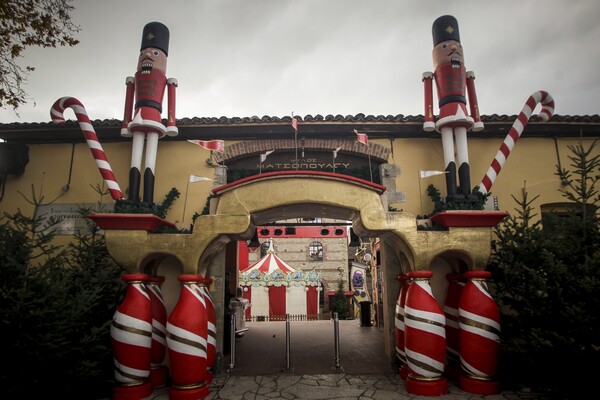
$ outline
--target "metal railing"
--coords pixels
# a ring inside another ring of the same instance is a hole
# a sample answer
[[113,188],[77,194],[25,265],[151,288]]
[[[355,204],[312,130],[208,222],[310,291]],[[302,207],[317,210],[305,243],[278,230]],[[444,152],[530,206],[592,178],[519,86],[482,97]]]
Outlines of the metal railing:
[[[285,321],[286,325],[285,354],[285,371],[293,370],[291,356],[291,321],[305,321],[308,319],[298,317],[306,317],[306,315],[294,315],[286,314],[284,318],[268,319],[257,319],[257,321]],[[338,313],[334,312],[332,317],[334,332],[334,367],[331,369],[339,370],[343,370],[341,363],[340,349],[339,328],[339,322]],[[236,358],[235,354],[236,350],[236,329],[236,315],[232,313],[231,320],[230,351],[230,360],[229,371],[233,371],[236,363]],[[252,319],[248,319],[247,317],[246,321],[255,321]]]

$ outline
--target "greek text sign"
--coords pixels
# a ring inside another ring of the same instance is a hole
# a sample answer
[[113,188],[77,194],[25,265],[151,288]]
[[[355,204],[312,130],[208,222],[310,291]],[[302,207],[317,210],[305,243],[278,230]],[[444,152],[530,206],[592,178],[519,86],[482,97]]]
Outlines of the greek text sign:
[[[40,206],[37,211],[36,217],[40,218],[41,228],[45,228],[52,229],[56,235],[73,235],[77,233],[85,234],[90,233],[87,222],[80,212],[81,208],[89,208],[93,210],[98,210],[98,204],[84,204],[65,203],[61,204],[53,204]],[[102,204],[100,208],[102,212],[109,212],[113,210],[114,204]],[[47,226],[53,218],[58,222],[47,228]]]

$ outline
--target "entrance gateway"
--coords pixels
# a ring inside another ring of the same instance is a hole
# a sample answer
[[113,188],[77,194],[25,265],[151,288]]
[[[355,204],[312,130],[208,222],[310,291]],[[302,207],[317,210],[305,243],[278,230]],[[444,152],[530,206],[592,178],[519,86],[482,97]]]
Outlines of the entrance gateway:
[[484,271],[491,252],[492,228],[505,217],[505,213],[480,211],[460,212],[459,223],[449,223],[446,231],[417,230],[417,218],[408,212],[389,212],[385,203],[384,186],[346,175],[313,171],[281,171],[252,176],[213,189],[209,214],[199,216],[195,221],[192,233],[149,233],[162,222],[150,215],[150,226],[137,226],[140,214],[98,214],[91,216],[104,230],[108,251],[129,275],[138,273],[166,276],[162,289],[167,311],[174,307],[181,285],[177,278],[180,274],[197,274],[211,279],[210,289],[216,316],[216,352],[221,355],[226,338],[223,331],[225,276],[226,265],[225,246],[229,241],[250,240],[257,226],[277,220],[296,218],[323,217],[351,221],[355,233],[360,237],[378,237],[381,243],[380,254],[384,286],[384,348],[392,366],[396,351],[394,319],[401,283],[396,277],[412,273],[419,280],[432,272],[431,285],[435,299],[443,307],[447,274],[462,274],[469,271]]

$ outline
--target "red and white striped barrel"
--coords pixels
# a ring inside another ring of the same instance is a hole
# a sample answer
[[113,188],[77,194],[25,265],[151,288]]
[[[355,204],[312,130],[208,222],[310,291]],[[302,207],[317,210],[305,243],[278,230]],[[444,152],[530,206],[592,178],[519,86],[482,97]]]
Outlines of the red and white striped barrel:
[[160,387],[165,386],[168,373],[167,368],[163,363],[166,353],[166,329],[167,315],[161,288],[161,286],[165,279],[163,276],[159,276],[151,275],[146,285],[150,296],[152,308],[152,334],[151,357],[151,365],[150,380],[153,387]]
[[205,278],[203,284],[200,285],[204,295],[205,301],[207,320],[207,380],[210,384],[213,375],[212,371],[216,360],[216,339],[217,335],[216,326],[216,314],[213,300],[209,291],[209,286],[213,281],[209,278]]
[[182,284],[179,298],[167,321],[167,346],[170,362],[171,378],[172,384],[169,390],[169,399],[181,399],[202,398],[208,396],[208,386],[206,382],[207,368],[207,320],[205,298],[199,285],[205,280],[201,275],[189,274],[183,274],[177,278]]
[[494,380],[497,370],[497,366],[500,349],[500,315],[498,307],[489,292],[487,286],[487,281],[491,276],[490,271],[469,271],[463,275],[467,281],[462,291],[459,309],[460,327],[459,341],[461,365],[463,373],[460,378],[460,386],[465,391],[482,395],[494,394],[499,392],[499,385]]
[[447,360],[446,373],[453,379],[457,379],[459,375],[460,364],[459,347],[459,306],[462,290],[464,286],[463,278],[461,274],[447,274],[446,277],[448,284],[444,305],[444,312],[446,319],[446,352]]
[[121,400],[135,398],[144,398],[152,394],[152,387],[149,380],[152,336],[152,312],[151,301],[145,285],[149,278],[148,274],[125,274],[122,278],[127,284],[125,296],[123,302],[118,306],[113,318],[110,331],[115,369],[115,379],[120,385],[114,388],[113,396],[114,400]]
[[407,379],[407,390],[411,393],[422,395],[435,396],[447,393],[447,381],[442,375],[444,371],[446,346],[445,331],[445,317],[441,308],[432,294],[430,279],[434,274],[430,271],[409,271],[408,276],[412,281],[407,292],[405,308],[405,352],[409,371]]
[[396,354],[400,362],[400,374],[403,379],[406,379],[407,373],[407,369],[405,349],[405,340],[404,336],[405,328],[405,313],[404,309],[407,291],[410,284],[410,280],[406,274],[399,274],[396,278],[400,283],[400,288],[395,311],[395,346]]

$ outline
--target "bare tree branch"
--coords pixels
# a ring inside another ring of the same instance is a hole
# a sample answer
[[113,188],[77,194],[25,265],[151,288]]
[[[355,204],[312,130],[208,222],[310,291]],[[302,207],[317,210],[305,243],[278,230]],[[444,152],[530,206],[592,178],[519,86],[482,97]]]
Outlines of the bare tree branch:
[[80,42],[74,38],[73,34],[80,31],[80,27],[74,24],[71,20],[70,14],[74,8],[71,4],[72,0],[1,0],[0,5],[0,107],[5,108],[9,106],[16,110],[30,99],[21,86],[27,81],[29,73],[35,70],[34,66],[20,66],[17,61],[27,47],[55,48],[59,46],[74,46]]

